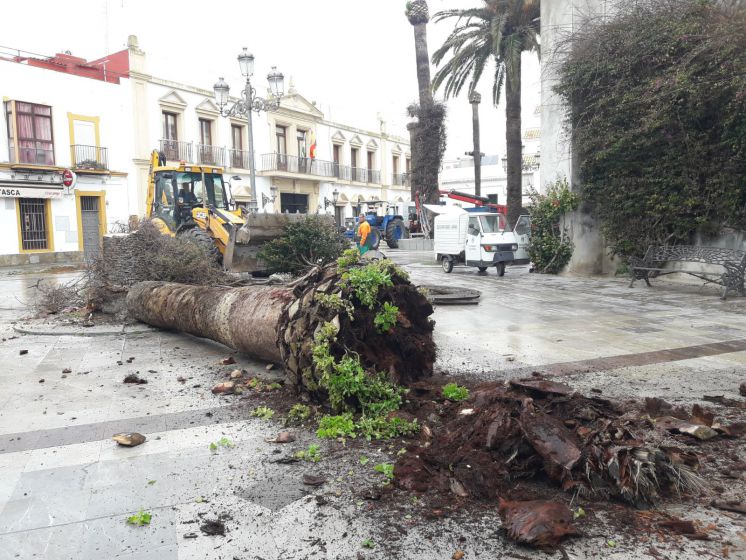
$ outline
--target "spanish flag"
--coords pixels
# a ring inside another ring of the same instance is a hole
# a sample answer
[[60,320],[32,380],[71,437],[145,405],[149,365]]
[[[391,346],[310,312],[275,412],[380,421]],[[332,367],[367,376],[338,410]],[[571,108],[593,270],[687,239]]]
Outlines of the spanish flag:
[[311,130],[309,131],[310,141],[309,155],[311,159],[315,159],[316,155],[316,146],[317,148],[315,131]]

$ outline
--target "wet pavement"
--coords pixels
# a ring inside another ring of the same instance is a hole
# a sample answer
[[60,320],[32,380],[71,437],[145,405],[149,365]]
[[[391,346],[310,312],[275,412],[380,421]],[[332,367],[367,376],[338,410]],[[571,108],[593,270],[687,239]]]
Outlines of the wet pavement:
[[[0,558],[95,559],[378,559],[448,559],[460,548],[469,560],[477,558],[540,558],[548,555],[509,544],[501,530],[496,510],[424,521],[414,502],[400,508],[378,510],[356,494],[360,486],[381,479],[371,468],[377,462],[393,462],[398,449],[383,445],[363,450],[371,464],[361,465],[356,452],[339,448],[339,444],[321,442],[322,462],[301,467],[278,464],[277,445],[264,442],[281,428],[281,422],[248,417],[254,403],[211,394],[212,384],[236,366],[269,378],[265,365],[236,355],[238,365],[217,365],[230,352],[218,344],[175,333],[157,331],[80,336],[20,334],[11,324],[29,312],[22,302],[32,299],[37,280],[70,281],[77,272],[54,274],[25,270],[0,273],[0,435]],[[477,306],[437,306],[438,372],[495,380],[542,371],[585,391],[594,388],[613,398],[660,396],[675,404],[701,402],[702,395],[720,394],[737,399],[746,364],[746,301],[740,297],[721,302],[716,291],[668,281],[628,289],[626,279],[557,277],[529,274],[525,267],[509,268],[504,277],[460,267],[448,275],[426,255],[389,251],[391,257],[405,265],[415,282],[478,289],[482,294]],[[652,555],[653,543],[662,558],[722,557],[724,541],[730,558],[746,558],[745,517],[725,514],[702,505],[684,505],[677,513],[716,524],[716,542],[675,541],[663,543],[633,541],[601,520],[602,529],[568,543],[563,552],[570,558],[638,558]],[[149,441],[134,449],[119,447],[109,436],[122,430],[146,433]],[[224,514],[227,536],[205,536],[199,531],[200,522]],[[130,527],[125,520],[142,509],[154,515],[148,527]],[[302,485],[299,478],[305,472],[324,475],[329,482],[318,489]],[[295,451],[319,440],[302,429],[289,449]],[[745,497],[742,478],[723,492],[731,497]],[[148,379],[145,385],[122,384],[122,378],[132,372]],[[210,444],[225,437],[235,446],[210,450]],[[374,549],[361,547],[370,538]]]

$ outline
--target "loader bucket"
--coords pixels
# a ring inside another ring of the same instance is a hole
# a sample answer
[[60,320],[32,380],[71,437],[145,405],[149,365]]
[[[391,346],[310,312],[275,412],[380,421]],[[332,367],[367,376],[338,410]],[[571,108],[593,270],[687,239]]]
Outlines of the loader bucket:
[[239,228],[235,227],[230,230],[229,239],[223,258],[223,263],[226,270],[233,272],[244,272],[257,274],[268,273],[265,263],[258,258],[258,252],[265,243],[282,235],[285,226],[289,223],[303,220],[307,216],[302,214],[257,214],[247,214],[246,223]]

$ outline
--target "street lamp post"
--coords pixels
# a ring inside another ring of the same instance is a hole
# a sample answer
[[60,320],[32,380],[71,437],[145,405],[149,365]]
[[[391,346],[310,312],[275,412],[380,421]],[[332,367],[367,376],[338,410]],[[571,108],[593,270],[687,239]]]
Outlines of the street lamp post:
[[280,108],[280,101],[284,93],[284,76],[273,66],[267,77],[270,89],[271,97],[266,99],[257,96],[256,91],[251,84],[251,80],[254,70],[254,56],[244,48],[242,53],[237,56],[242,75],[246,78],[244,89],[241,93],[241,98],[228,108],[230,86],[221,77],[214,86],[214,94],[216,103],[223,117],[246,116],[248,124],[249,154],[249,162],[251,197],[250,207],[253,212],[257,210],[257,198],[253,138],[252,112],[274,112]]

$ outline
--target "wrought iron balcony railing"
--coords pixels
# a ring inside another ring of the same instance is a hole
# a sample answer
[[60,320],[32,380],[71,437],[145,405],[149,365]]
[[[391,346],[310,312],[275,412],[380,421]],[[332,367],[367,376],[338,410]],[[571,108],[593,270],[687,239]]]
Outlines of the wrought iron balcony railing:
[[228,151],[228,158],[227,163],[229,167],[240,169],[249,169],[249,152],[244,150],[230,149]]
[[380,184],[380,171],[371,169],[364,168],[352,167],[350,180],[358,182]]
[[71,159],[75,170],[101,171],[105,171],[109,170],[108,155],[108,148],[104,147],[75,144],[71,146]]
[[167,139],[160,139],[160,150],[165,156],[168,161],[178,161],[193,162],[192,155],[192,144],[189,142],[185,142]]
[[282,171],[290,173],[294,173],[312,175],[324,177],[340,177],[343,167],[336,163],[328,161],[275,153],[261,155],[261,165],[260,169],[263,171]]
[[396,186],[404,186],[408,185],[409,174],[405,173],[394,173],[392,176],[392,184]]
[[224,148],[212,145],[198,144],[196,145],[197,159],[197,164],[204,165],[224,166]]

